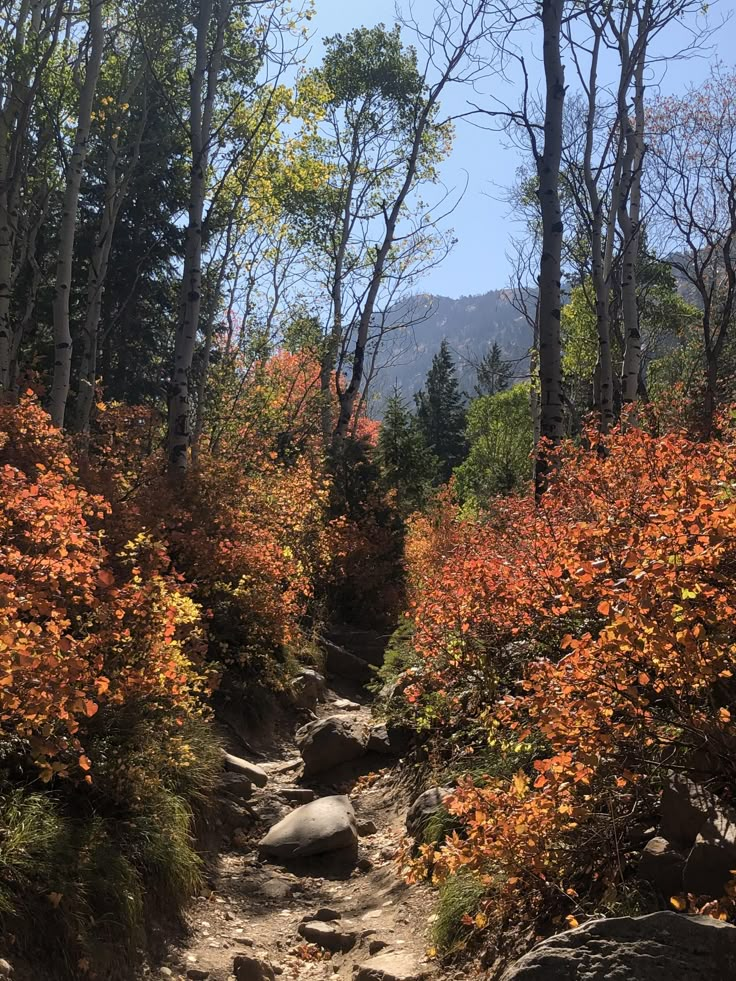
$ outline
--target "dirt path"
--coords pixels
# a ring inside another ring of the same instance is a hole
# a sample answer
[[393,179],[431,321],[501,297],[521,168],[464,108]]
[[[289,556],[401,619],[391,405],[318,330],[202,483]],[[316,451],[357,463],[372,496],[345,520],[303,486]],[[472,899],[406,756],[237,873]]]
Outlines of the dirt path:
[[[210,876],[210,893],[195,900],[188,917],[189,933],[185,943],[170,952],[163,965],[144,976],[159,981],[168,978],[231,981],[235,956],[245,953],[269,963],[277,975],[293,979],[349,978],[382,947],[380,964],[403,968],[383,975],[383,979],[418,978],[435,971],[427,957],[429,917],[433,901],[427,887],[407,887],[396,875],[395,856],[403,831],[408,796],[400,791],[394,770],[396,762],[374,754],[361,761],[359,769],[334,770],[308,783],[301,779],[301,761],[290,730],[270,742],[267,757],[254,759],[269,775],[268,785],[247,800],[253,821],[248,829],[237,829],[223,845]],[[329,855],[302,861],[300,867],[260,859],[256,845],[263,833],[295,807],[298,794],[312,789],[318,797],[346,792],[351,798],[362,833],[357,863],[342,864]],[[351,952],[331,954],[304,941],[297,932],[300,922],[327,908],[340,916],[339,927],[357,933],[358,940]],[[315,710],[318,717],[343,714],[367,723],[371,722],[370,702],[362,688],[333,679],[325,701]],[[398,955],[387,962],[385,955]]]

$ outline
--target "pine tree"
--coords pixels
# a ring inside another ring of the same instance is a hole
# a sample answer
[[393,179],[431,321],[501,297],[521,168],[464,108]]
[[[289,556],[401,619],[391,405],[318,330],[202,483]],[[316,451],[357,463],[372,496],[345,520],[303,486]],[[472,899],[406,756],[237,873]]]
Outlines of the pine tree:
[[449,480],[454,468],[464,461],[466,451],[465,430],[466,414],[463,395],[459,387],[455,366],[447,341],[443,340],[439,351],[435,356],[427,376],[425,388],[416,395],[417,417],[419,427],[430,449],[440,461],[440,474],[443,481]]
[[439,462],[429,448],[415,416],[411,413],[407,402],[397,386],[388,401],[379,437],[376,455],[384,488],[395,491],[398,510],[403,516],[421,508],[426,502],[430,489],[438,474]]
[[477,367],[477,382],[475,389],[478,396],[495,395],[507,389],[511,376],[511,368],[508,362],[503,360],[501,348],[495,340],[490,351],[484,355]]

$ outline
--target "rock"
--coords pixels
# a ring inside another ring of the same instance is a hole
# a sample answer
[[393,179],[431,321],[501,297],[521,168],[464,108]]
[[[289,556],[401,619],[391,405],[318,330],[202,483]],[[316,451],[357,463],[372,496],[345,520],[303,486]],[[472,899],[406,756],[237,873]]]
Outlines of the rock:
[[648,842],[643,851],[640,861],[638,871],[639,878],[651,884],[656,891],[666,899],[682,893],[683,889],[683,872],[685,865],[685,857],[673,848],[665,838],[655,837]]
[[263,854],[277,858],[305,857],[357,846],[358,837],[354,810],[347,796],[334,796],[319,799],[296,809],[276,824],[260,842],[259,847]]
[[186,973],[186,977],[192,981],[207,981],[210,977],[210,971],[196,968],[189,968]]
[[0,958],[0,978],[11,978],[14,972],[14,968],[7,960]]
[[341,913],[329,908],[319,908],[314,915],[308,915],[303,918],[302,922],[312,921],[315,920],[328,922],[331,921],[336,921],[341,919]]
[[237,850],[246,851],[251,847],[251,838],[248,832],[245,828],[237,828],[232,833],[230,841],[232,847]]
[[361,707],[359,703],[350,700],[346,698],[338,698],[332,703],[333,707],[342,711],[359,711]]
[[268,782],[268,774],[259,766],[243,759],[228,753],[224,753],[224,764],[226,771],[242,775],[248,778],[251,783],[258,787],[265,787]]
[[286,899],[292,896],[294,891],[294,884],[288,880],[277,877],[273,877],[265,882],[261,888],[260,893],[267,898],[273,900],[278,901]]
[[253,803],[252,807],[259,821],[263,824],[270,827],[274,825],[281,820],[291,812],[292,808],[282,797],[276,795],[272,796],[263,796]]
[[164,966],[159,969],[160,974],[165,977],[173,977],[173,971],[166,966]]
[[274,981],[275,973],[270,964],[257,958],[247,955],[241,954],[234,957],[233,972],[237,981]]
[[300,923],[298,930],[299,934],[306,940],[334,953],[341,952],[345,953],[353,948],[357,940],[356,932],[337,925],[333,922],[314,921]]
[[427,825],[434,814],[443,806],[444,798],[452,792],[452,788],[442,787],[435,787],[427,790],[418,797],[410,807],[406,819],[406,827],[408,835],[418,841],[422,839]]
[[248,800],[252,795],[252,783],[250,779],[243,774],[232,772],[224,772],[220,778],[220,789],[234,800]]
[[378,939],[374,939],[369,941],[368,948],[370,956],[373,956],[379,953],[380,951],[385,949],[389,946],[388,942]]
[[217,815],[222,824],[230,833],[236,829],[245,829],[252,823],[253,817],[249,810],[231,799],[230,797],[223,797],[217,803]]
[[379,668],[383,663],[388,637],[370,630],[337,625],[333,625],[328,628],[325,635],[328,640],[348,650],[355,656]]
[[293,787],[279,789],[279,796],[288,802],[300,804],[309,803],[317,798],[316,793],[312,790],[307,788]]
[[382,755],[393,756],[401,756],[408,750],[411,740],[411,731],[403,726],[380,725],[372,727],[369,738],[368,750]]
[[360,837],[366,837],[375,834],[377,831],[377,826],[373,821],[369,820],[358,822],[357,830]]
[[309,668],[301,668],[298,673],[291,681],[291,691],[294,702],[298,707],[311,710],[325,697],[326,685],[324,677],[318,672]]
[[326,666],[328,673],[364,684],[373,678],[373,672],[369,664],[364,660],[351,653],[343,647],[325,639],[323,643],[326,656]]
[[305,725],[296,732],[295,740],[304,761],[304,776],[310,776],[363,756],[366,751],[368,740],[368,727],[354,720],[338,716],[331,716]]
[[368,858],[364,857],[357,862],[356,867],[358,871],[365,873],[371,872],[373,868],[373,864]]
[[557,935],[542,942],[503,974],[502,981],[605,981],[619,978],[626,981],[696,981],[736,977],[736,928],[708,917],[688,917],[672,912],[658,912],[646,916],[596,920],[574,930]]
[[736,811],[720,805],[713,817],[704,823],[697,836],[684,868],[683,883],[685,892],[716,899],[723,897],[726,883],[735,878],[732,870],[736,869]]
[[368,751],[375,752],[384,755],[393,755],[390,738],[386,724],[372,727],[370,734],[368,744]]
[[661,836],[673,843],[676,847],[686,849],[692,846],[701,828],[706,821],[714,816],[717,810],[717,800],[709,791],[682,775],[678,774],[669,778],[661,799]]
[[430,966],[421,964],[407,952],[401,951],[397,952],[391,951],[376,955],[366,962],[358,965],[353,981],[421,981],[433,972]]

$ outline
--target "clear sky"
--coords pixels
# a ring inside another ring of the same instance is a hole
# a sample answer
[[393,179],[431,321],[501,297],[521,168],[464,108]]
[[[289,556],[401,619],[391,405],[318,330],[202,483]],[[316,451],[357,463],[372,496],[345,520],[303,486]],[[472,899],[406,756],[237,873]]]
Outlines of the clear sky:
[[[425,291],[455,297],[508,286],[510,267],[506,255],[515,226],[510,206],[505,200],[505,190],[512,182],[521,159],[502,134],[481,131],[467,123],[459,122],[453,155],[444,167],[443,177],[447,187],[461,189],[467,184],[466,194],[449,220],[459,241],[453,253],[436,269],[430,272],[420,288]],[[357,26],[372,26],[378,23],[394,24],[396,0],[316,0],[315,34],[310,61],[318,64],[322,53],[321,37],[337,33],[345,33]],[[733,64],[736,38],[736,0],[721,0],[710,4],[710,22],[731,14],[732,20],[717,31],[712,39],[713,57],[719,57],[727,64]],[[701,57],[671,63],[660,85],[663,92],[681,91],[707,74],[709,58]],[[445,110],[459,114],[465,108],[467,93],[458,89],[445,100]],[[666,41],[669,50],[688,44],[688,38],[676,28]],[[420,12],[436,0],[414,0]]]

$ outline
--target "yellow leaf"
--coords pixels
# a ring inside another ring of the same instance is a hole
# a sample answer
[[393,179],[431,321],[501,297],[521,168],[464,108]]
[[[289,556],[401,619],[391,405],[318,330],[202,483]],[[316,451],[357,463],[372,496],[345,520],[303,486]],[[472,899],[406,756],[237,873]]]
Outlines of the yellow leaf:
[[482,913],[479,913],[475,916],[474,921],[475,927],[478,929],[482,929],[486,927],[488,920],[486,915]]
[[565,919],[568,926],[573,929],[579,926],[579,921],[572,915],[568,915]]
[[517,796],[521,798],[526,795],[529,785],[529,778],[520,770],[512,779],[512,783],[513,789]]
[[674,909],[680,912],[687,910],[687,902],[685,897],[681,896],[672,896],[670,899],[670,903]]

